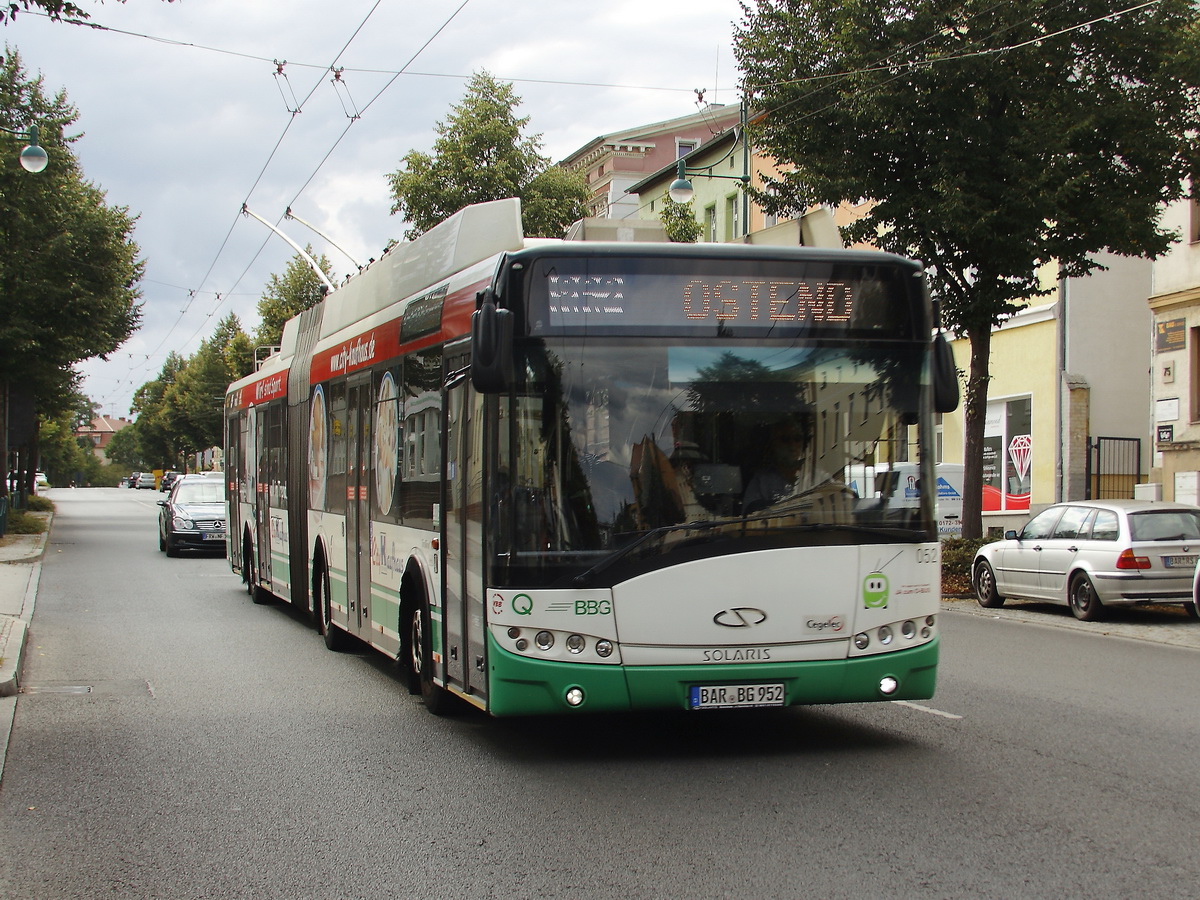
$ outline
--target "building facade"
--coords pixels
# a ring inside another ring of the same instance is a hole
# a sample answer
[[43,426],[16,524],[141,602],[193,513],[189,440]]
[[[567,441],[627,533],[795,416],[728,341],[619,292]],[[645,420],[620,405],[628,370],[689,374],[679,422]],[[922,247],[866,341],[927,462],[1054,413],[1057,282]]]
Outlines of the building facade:
[[1200,334],[1200,214],[1195,200],[1186,200],[1168,206],[1162,224],[1179,232],[1183,239],[1153,264],[1153,291],[1149,298],[1149,307],[1153,320],[1152,357],[1154,463],[1150,481],[1161,485],[1162,498],[1200,504]]
[[588,217],[622,219],[639,217],[638,198],[627,190],[647,175],[673,163],[723,133],[738,121],[739,108],[735,106],[712,105],[690,115],[603,135],[588,143],[559,163],[563,168],[584,173],[591,192]]
[[78,429],[75,433],[76,437],[88,441],[91,445],[92,452],[103,464],[107,464],[107,446],[116,432],[132,424],[132,421],[123,417],[102,416],[95,416],[88,425]]

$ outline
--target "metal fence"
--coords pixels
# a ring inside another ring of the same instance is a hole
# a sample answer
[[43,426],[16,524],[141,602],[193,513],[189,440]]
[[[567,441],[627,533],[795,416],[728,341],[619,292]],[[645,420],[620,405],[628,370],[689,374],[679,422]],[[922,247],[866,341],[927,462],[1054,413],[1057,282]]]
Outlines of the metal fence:
[[1089,437],[1086,476],[1087,499],[1132,499],[1134,495],[1134,486],[1144,480],[1140,470],[1141,456],[1141,438],[1103,437]]

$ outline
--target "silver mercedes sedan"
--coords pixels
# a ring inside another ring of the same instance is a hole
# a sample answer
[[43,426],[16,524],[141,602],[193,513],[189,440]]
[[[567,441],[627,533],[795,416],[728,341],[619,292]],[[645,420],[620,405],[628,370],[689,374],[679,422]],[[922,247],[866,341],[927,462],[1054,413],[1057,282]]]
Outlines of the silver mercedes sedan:
[[1200,507],[1156,501],[1113,500],[1066,502],[1052,505],[1031,518],[1020,531],[1007,531],[1003,540],[982,546],[973,561],[973,582],[980,606],[995,609],[1011,598],[1048,601],[1066,604],[1077,618],[1088,622],[1101,618],[1105,606],[1182,602],[1194,617],[1198,610],[1193,591],[1193,579],[1200,556]]

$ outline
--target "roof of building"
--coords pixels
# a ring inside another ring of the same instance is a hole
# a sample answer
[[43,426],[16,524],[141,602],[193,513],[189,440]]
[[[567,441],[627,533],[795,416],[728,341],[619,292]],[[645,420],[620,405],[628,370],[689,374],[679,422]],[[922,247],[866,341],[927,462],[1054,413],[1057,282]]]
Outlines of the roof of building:
[[716,135],[728,127],[729,123],[736,120],[740,112],[740,107],[731,105],[711,104],[700,111],[684,116],[614,132],[597,137],[563,159],[558,165],[567,167],[580,162],[598,148],[615,145],[630,145],[644,143],[650,138],[666,134],[671,134],[696,125],[708,125]]

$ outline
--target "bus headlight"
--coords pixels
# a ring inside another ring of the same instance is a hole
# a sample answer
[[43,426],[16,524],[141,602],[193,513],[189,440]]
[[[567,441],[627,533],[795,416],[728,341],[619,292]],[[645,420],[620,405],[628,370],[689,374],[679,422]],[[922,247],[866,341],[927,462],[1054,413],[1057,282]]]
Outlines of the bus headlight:
[[916,624],[911,620],[906,620],[901,627],[901,634],[907,639],[912,639],[916,633]]
[[553,647],[554,643],[554,637],[552,633],[548,631],[539,631],[535,637],[535,642],[539,649],[546,651]]
[[607,658],[612,654],[614,648],[612,642],[607,640],[599,640],[595,646],[595,651],[598,656],[602,658]]
[[893,639],[893,634],[892,629],[888,626],[883,626],[879,628],[877,633],[880,643],[885,646],[889,645]]
[[579,654],[585,649],[586,641],[581,635],[575,634],[568,636],[565,642],[568,651],[574,654]]
[[869,636],[865,633],[859,633],[854,636],[854,645],[859,650],[864,650],[869,646],[870,640]]

